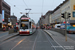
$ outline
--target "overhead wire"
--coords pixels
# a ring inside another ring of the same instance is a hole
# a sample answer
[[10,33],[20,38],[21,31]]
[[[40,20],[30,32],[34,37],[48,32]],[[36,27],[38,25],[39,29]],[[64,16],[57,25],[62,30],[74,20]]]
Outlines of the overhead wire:
[[23,11],[15,5],[14,5],[7,0],[6,1],[19,10],[20,10]]
[[23,0],[24,3],[27,8],[28,8],[28,7],[25,1]]
[[44,4],[44,0],[42,0],[42,6],[41,15],[43,15],[43,10]]

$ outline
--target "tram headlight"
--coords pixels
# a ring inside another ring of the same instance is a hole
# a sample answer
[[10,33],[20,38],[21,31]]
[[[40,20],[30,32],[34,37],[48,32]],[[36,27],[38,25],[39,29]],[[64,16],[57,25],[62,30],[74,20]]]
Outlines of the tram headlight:
[[21,30],[18,32],[23,32]]
[[26,31],[29,32],[29,30]]

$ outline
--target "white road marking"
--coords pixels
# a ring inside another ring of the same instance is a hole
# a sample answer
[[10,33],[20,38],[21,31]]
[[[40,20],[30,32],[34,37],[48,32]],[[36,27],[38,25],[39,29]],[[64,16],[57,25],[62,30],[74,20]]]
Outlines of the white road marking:
[[55,42],[65,50],[66,49],[62,46],[52,37],[50,32],[48,32],[45,30],[53,39]]

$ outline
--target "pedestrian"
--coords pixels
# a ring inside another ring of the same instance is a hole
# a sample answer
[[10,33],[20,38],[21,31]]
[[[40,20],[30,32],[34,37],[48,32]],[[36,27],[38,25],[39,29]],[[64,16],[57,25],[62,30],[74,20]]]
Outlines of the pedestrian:
[[4,26],[3,29],[4,32],[6,30]]
[[16,30],[16,24],[14,27],[14,32],[18,32]]

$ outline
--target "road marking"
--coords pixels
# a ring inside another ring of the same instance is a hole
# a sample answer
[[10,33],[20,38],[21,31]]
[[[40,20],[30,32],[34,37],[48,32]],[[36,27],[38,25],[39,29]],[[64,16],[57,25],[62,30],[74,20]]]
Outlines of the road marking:
[[45,33],[46,31],[52,38],[55,42],[65,50],[65,48],[58,43],[49,33],[51,32],[47,32],[45,29]]
[[[44,33],[46,37],[52,46],[54,46],[53,44],[49,39],[45,33]],[[54,50],[56,50],[55,46],[54,48]]]
[[14,38],[9,40],[0,44],[1,45],[5,43],[15,39],[16,38],[18,37],[16,37]]
[[25,38],[21,40],[10,50],[12,50],[25,40],[27,38]]
[[62,46],[53,38],[54,41],[65,50],[66,49]]
[[51,35],[53,35],[51,33],[45,30],[45,32],[46,32]]
[[32,49],[33,50],[35,50],[35,45],[38,35],[37,35],[34,42]]

